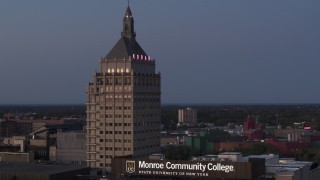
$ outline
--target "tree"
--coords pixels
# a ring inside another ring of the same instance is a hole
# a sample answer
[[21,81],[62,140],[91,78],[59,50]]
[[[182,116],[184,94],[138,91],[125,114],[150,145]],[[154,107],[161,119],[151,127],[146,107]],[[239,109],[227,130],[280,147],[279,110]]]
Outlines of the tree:
[[186,160],[190,159],[192,153],[190,147],[185,145],[179,145],[177,146],[172,145],[168,146],[162,147],[161,152],[165,155],[166,159],[173,160]]

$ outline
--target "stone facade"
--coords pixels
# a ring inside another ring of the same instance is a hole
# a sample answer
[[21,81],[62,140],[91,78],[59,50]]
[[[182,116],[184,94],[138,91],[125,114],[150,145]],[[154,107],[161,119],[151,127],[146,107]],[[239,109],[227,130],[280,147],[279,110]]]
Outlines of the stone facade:
[[160,151],[160,117],[161,113],[160,106],[160,73],[156,73],[155,68],[155,60],[146,54],[135,39],[134,22],[130,8],[128,6],[123,22],[123,30],[121,39],[119,41],[106,57],[101,59],[100,68],[100,72],[96,72],[93,78],[93,82],[88,84],[87,89],[87,125],[86,129],[87,133],[87,166],[94,168],[99,168],[109,171],[111,164],[111,157],[132,156],[136,158],[141,158]]

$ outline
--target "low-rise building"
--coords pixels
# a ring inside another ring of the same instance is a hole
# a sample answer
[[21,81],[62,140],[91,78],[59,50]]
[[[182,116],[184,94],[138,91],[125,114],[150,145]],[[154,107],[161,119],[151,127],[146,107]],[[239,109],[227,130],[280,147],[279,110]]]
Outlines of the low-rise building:
[[320,176],[320,169],[318,165],[318,163],[316,163],[309,161],[295,161],[294,159],[290,158],[281,158],[280,159],[278,155],[269,154],[271,155],[258,155],[248,156],[245,158],[261,158],[265,159],[265,166],[266,172],[264,176],[265,179],[284,180],[318,180]]
[[25,163],[29,163],[33,161],[34,161],[34,153],[32,152],[25,153],[21,152],[0,152],[0,162],[12,162]]
[[286,129],[278,129],[274,130],[274,136],[278,138],[282,138],[287,139],[289,134],[292,134],[296,137],[293,139],[298,140],[300,140],[305,133],[306,131],[303,129],[294,129],[288,128]]
[[8,119],[0,119],[0,138],[5,137],[10,137],[16,135],[17,128],[17,124],[16,120]]
[[184,144],[190,147],[192,151],[204,154],[209,153],[209,152],[213,151],[213,142],[209,141],[207,138],[199,136],[184,136]]
[[[86,133],[83,131],[72,131],[68,132],[58,131],[57,134],[57,143],[56,148],[52,148],[51,146],[50,151],[51,149],[50,156],[54,155],[56,160],[57,161],[65,163],[63,164],[78,165],[85,165],[86,157],[86,137],[85,139]],[[53,150],[55,149],[56,153],[56,154],[52,153],[52,149]]]

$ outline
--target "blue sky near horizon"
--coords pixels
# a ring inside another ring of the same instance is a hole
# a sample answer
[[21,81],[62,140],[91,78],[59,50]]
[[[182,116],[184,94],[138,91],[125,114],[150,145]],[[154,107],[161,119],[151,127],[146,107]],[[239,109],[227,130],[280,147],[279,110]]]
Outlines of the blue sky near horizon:
[[[132,0],[130,4],[135,20],[137,40],[147,53],[156,59],[157,67],[162,76],[162,103],[320,103],[319,69],[320,65],[320,1],[315,0],[305,1],[296,0],[268,1],[231,0],[227,1],[217,0],[173,0]],[[93,1],[79,0],[57,1],[23,0],[11,1],[0,1],[0,104],[62,104],[85,103],[86,84],[92,80],[93,72],[99,69],[99,59],[107,54],[120,37],[123,16],[127,5],[126,0]]]

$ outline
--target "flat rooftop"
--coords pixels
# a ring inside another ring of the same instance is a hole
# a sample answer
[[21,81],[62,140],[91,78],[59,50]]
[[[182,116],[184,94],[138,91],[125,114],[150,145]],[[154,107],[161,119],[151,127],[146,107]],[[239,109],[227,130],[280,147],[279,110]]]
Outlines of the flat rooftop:
[[268,159],[275,158],[273,157],[278,157],[278,155],[270,154],[264,154],[260,155],[250,155],[244,158],[249,158],[247,159],[252,158],[263,158],[267,160]]
[[309,161],[299,161],[287,159],[281,159],[283,158],[279,159],[279,164],[284,165],[311,165],[315,162]]
[[224,152],[222,153],[217,154],[219,155],[240,155],[243,153],[239,152]]
[[282,168],[275,171],[278,172],[294,172],[300,169],[298,168]]

